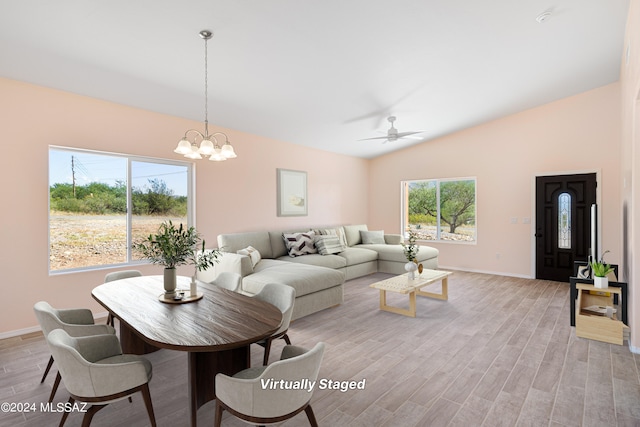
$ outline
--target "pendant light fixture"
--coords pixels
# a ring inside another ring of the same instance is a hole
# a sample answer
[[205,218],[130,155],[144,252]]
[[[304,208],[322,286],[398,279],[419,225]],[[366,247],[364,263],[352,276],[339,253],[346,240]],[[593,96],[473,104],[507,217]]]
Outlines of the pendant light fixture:
[[[202,30],[199,34],[204,41],[205,45],[205,53],[204,58],[205,68],[205,129],[204,134],[194,129],[190,129],[186,131],[184,136],[179,142],[174,152],[191,159],[201,159],[205,156],[209,156],[209,160],[214,161],[223,161],[237,156],[226,134],[222,132],[216,132],[210,135],[208,128],[208,56],[207,41],[213,37],[212,31]],[[215,135],[224,136],[224,143],[221,147]],[[200,139],[200,145],[196,144]],[[190,135],[193,139],[188,139]]]

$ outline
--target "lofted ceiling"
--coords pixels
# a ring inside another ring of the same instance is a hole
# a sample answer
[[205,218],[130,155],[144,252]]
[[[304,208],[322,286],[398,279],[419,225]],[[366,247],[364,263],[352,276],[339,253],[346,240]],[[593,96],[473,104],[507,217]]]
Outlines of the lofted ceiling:
[[[197,34],[205,28],[215,33],[209,44],[209,120],[212,124],[346,155],[371,158],[546,103],[618,81],[623,52],[628,0],[560,0],[538,1],[489,0],[183,0],[23,0],[17,1],[1,0],[0,5],[0,76],[203,122],[204,118],[204,43]],[[399,132],[422,130],[420,138],[392,141],[362,139],[385,135],[390,114],[397,117],[395,125]],[[181,135],[167,135],[172,147]],[[242,153],[242,141],[233,140],[237,152]],[[535,19],[545,11],[549,14],[541,23]]]

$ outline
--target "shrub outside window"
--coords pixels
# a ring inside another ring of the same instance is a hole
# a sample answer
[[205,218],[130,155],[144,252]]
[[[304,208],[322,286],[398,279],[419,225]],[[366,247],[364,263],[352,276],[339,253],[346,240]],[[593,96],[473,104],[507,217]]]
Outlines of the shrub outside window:
[[402,181],[402,192],[403,230],[411,230],[416,232],[419,240],[445,241],[465,243],[475,243],[477,231],[476,224],[476,178],[457,178],[455,179],[437,179]]
[[187,225],[192,225],[192,164],[187,162],[155,159],[142,157],[50,146],[49,151],[49,272],[52,274],[140,262],[131,256],[131,243],[153,234],[164,220],[170,220]]

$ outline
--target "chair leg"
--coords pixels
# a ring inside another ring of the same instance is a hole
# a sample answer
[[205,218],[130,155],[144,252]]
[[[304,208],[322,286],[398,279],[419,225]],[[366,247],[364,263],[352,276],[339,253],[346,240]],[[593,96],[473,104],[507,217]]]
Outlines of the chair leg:
[[[69,412],[65,411],[64,410],[62,418],[60,422],[59,427],[63,427],[64,423],[65,423],[67,418],[69,414]],[[75,401],[76,400],[72,397],[70,397],[68,401],[68,406],[72,406]]]
[[317,421],[313,412],[311,405],[307,405],[306,409],[305,407],[305,412],[312,427],[318,427]]
[[92,405],[87,411],[84,416],[83,419],[82,423],[82,427],[89,427],[93,417],[99,410],[103,409],[107,405]]
[[61,375],[59,371],[58,370],[54,383],[52,387],[52,390],[50,394],[48,402],[50,403],[52,402],[55,395],[58,387],[60,383],[61,379]]
[[44,373],[40,383],[43,383],[51,368],[54,360],[52,355],[51,355]]
[[224,410],[224,409],[220,403],[220,401],[216,399],[216,409],[214,423],[214,427],[219,427],[221,426],[222,414]]
[[266,338],[264,346],[265,349],[263,361],[263,366],[267,366],[269,357],[271,344],[272,342],[272,340],[269,336],[269,338]]
[[282,337],[285,341],[287,345],[291,345],[291,342],[287,334],[285,333],[283,337]]
[[152,403],[148,384],[147,382],[142,388],[141,393],[142,391],[143,398],[148,414],[152,427],[156,427],[156,422]]

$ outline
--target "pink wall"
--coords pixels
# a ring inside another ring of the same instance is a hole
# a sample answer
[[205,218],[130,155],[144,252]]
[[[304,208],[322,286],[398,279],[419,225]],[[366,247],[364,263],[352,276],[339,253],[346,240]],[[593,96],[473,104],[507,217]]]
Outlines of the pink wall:
[[[183,158],[171,152],[186,129],[204,127],[199,123],[0,78],[0,115],[2,119],[0,138],[4,152],[0,169],[4,207],[0,214],[0,269],[3,273],[1,284],[4,302],[0,311],[0,337],[28,330],[37,324],[31,308],[36,301],[45,300],[58,307],[88,307],[97,312],[105,311],[90,297],[91,289],[102,282],[107,270],[49,276],[47,271],[48,241],[48,145],[56,145],[174,159]],[[367,222],[367,208],[368,164],[365,160],[334,154],[231,130],[215,129],[228,132],[239,158],[222,163],[200,161],[196,166],[197,227],[212,246],[218,233],[244,230],[287,228],[301,226]],[[276,167],[308,171],[309,216],[305,217],[281,218],[276,217]],[[145,274],[161,274],[161,267],[141,266]]]
[[[611,262],[620,261],[620,196],[619,181],[620,159],[620,127],[619,84],[613,84],[561,100],[371,160],[369,196],[370,200],[369,226],[399,233],[401,217],[400,204],[400,181],[412,179],[467,177],[477,177],[477,217],[478,231],[477,244],[433,243],[440,251],[440,265],[468,270],[531,277],[533,267],[532,244],[533,226],[523,223],[523,218],[530,218],[534,224],[533,193],[535,176],[581,172],[598,172],[602,223],[602,247],[612,250],[607,259]],[[517,218],[517,224],[511,224],[511,218]]]
[[623,234],[622,249],[624,264],[623,270],[625,278],[629,283],[630,293],[629,303],[630,307],[629,325],[631,330],[631,344],[635,352],[640,352],[640,294],[636,280],[640,273],[640,201],[640,46],[638,42],[640,38],[640,5],[637,0],[630,2],[623,53],[628,49],[628,61],[623,54],[620,79],[621,89],[622,125],[621,167],[620,182],[623,209],[621,230]]

